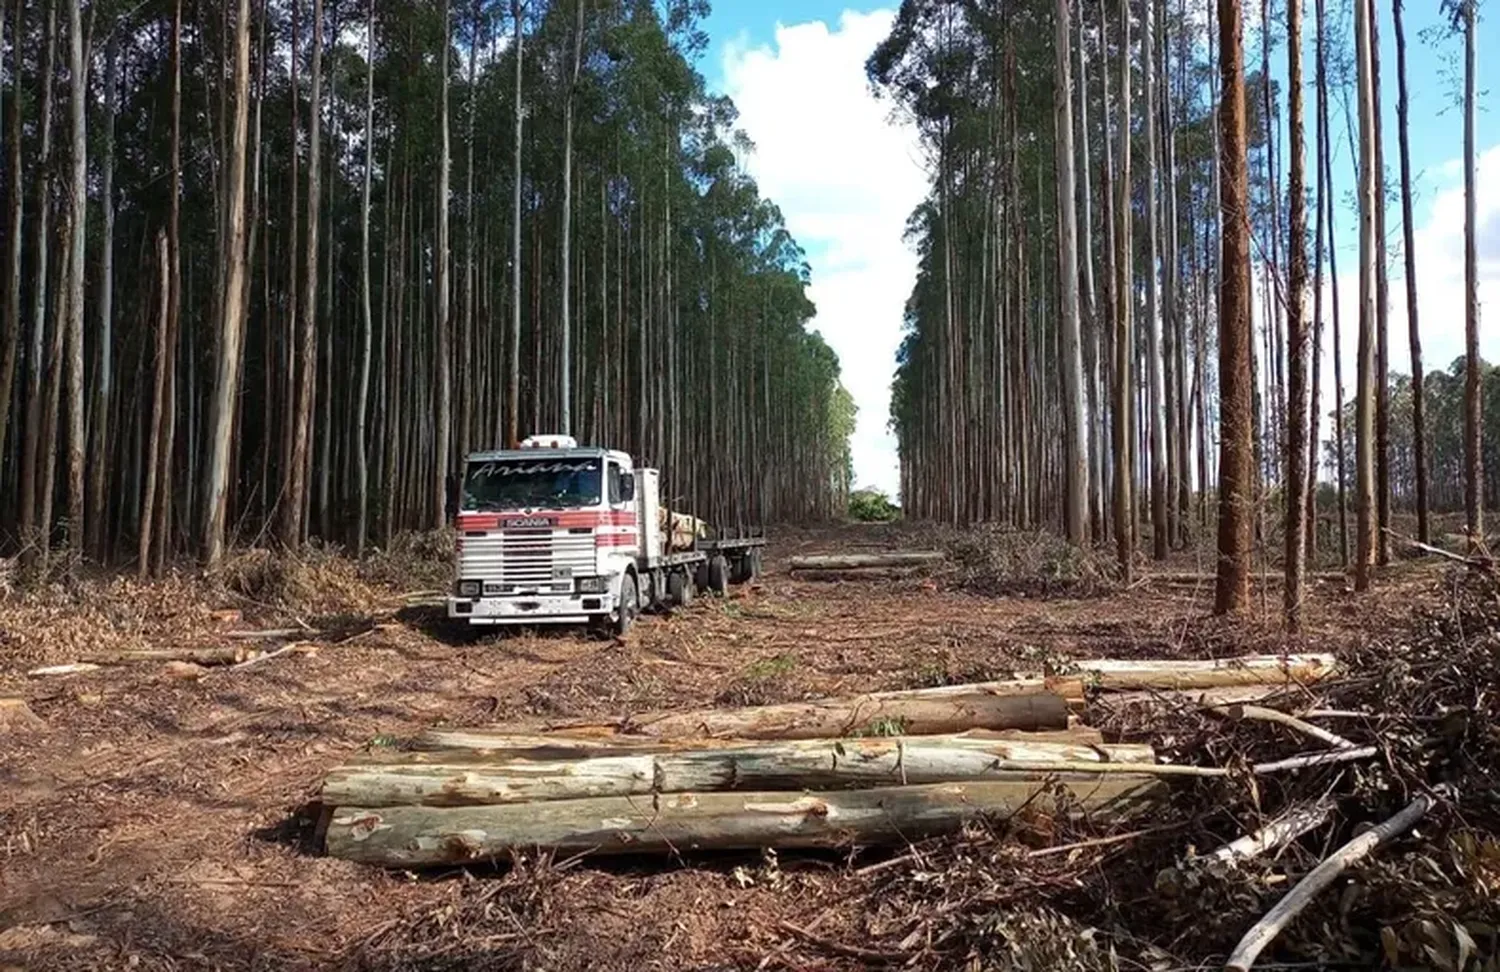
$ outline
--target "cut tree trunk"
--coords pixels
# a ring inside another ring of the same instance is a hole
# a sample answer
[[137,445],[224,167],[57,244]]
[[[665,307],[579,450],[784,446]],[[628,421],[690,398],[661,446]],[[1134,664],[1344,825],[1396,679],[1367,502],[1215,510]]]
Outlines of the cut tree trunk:
[[142,662],[189,662],[201,665],[215,665],[236,664],[258,653],[254,650],[239,646],[219,647],[143,649],[130,649],[83,654],[81,661],[98,665],[112,665]]
[[[452,750],[479,750],[489,757],[523,758],[535,760],[576,759],[598,756],[760,746],[762,741],[738,739],[695,739],[681,740],[620,736],[575,736],[553,733],[531,734],[482,729],[427,730],[410,743],[415,751],[431,754],[422,758],[435,763],[451,758]],[[1090,727],[1080,726],[1063,730],[1028,732],[1020,730],[973,730],[945,737],[952,740],[1001,741],[1042,743],[1064,743],[1076,746],[1102,746],[1104,741],[1101,731]],[[393,752],[386,758],[377,753],[368,758],[372,761],[399,762],[418,758],[410,752]],[[944,737],[923,737],[930,740]]]
[[911,579],[920,575],[920,569],[915,567],[863,567],[865,568],[838,570],[810,569],[798,569],[796,580],[821,583],[864,582]]
[[320,801],[327,806],[464,806],[649,794],[729,790],[744,787],[793,790],[1026,778],[1027,774],[997,769],[997,762],[1089,762],[1152,763],[1155,755],[1149,745],[1093,746],[948,736],[842,740],[830,739],[714,747],[693,751],[649,753],[619,753],[575,759],[497,759],[475,750],[416,754],[399,763],[377,761],[335,768],[325,778]]
[[887,568],[931,565],[945,560],[945,554],[939,551],[892,551],[875,554],[833,554],[797,556],[790,559],[789,564],[791,570],[845,570],[865,568]]
[[1105,659],[1077,661],[1072,665],[1091,684],[1104,690],[1192,689],[1242,685],[1288,685],[1313,683],[1327,678],[1339,670],[1336,659],[1330,654],[1293,654],[1284,656],[1271,655],[1209,660],[1127,660]]
[[392,867],[447,865],[499,857],[513,850],[549,849],[564,853],[651,853],[758,847],[832,847],[908,840],[914,836],[955,830],[967,821],[984,815],[1007,816],[1027,808],[1039,813],[1087,812],[1093,818],[1124,818],[1149,808],[1162,790],[1154,779],[1123,775],[1103,777],[1056,777],[1034,780],[908,786],[852,791],[796,794],[784,792],[677,794],[653,798],[609,797],[551,802],[542,814],[533,806],[338,808],[332,812],[325,837],[329,856]]

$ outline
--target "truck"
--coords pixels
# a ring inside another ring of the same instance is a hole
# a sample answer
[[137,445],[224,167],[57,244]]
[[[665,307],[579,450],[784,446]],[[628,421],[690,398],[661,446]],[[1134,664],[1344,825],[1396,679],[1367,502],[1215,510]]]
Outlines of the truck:
[[582,447],[567,435],[532,435],[514,449],[479,452],[467,456],[456,503],[455,581],[447,600],[447,617],[474,625],[584,624],[623,637],[642,612],[661,612],[690,603],[700,589],[723,597],[729,585],[747,582],[761,573],[763,536],[724,537],[662,507],[660,470],[637,466],[628,452],[599,447]]

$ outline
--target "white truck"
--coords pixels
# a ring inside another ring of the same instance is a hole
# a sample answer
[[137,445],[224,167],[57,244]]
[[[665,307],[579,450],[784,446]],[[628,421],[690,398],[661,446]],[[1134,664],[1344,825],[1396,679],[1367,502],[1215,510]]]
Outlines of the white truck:
[[700,588],[722,595],[729,584],[746,582],[759,574],[764,538],[706,539],[693,529],[685,542],[672,543],[675,523],[661,512],[659,470],[636,467],[629,453],[580,445],[571,436],[540,435],[527,438],[518,449],[475,453],[468,456],[457,503],[456,579],[447,603],[447,616],[477,625],[533,625],[545,623],[586,623],[623,635],[641,612],[686,605]]

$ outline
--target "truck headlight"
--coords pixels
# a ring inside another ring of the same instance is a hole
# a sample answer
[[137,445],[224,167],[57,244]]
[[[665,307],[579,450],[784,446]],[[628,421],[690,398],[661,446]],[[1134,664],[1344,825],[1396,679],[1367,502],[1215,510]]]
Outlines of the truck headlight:
[[481,582],[476,580],[461,580],[458,584],[457,588],[459,596],[466,597],[476,597],[480,595],[481,589]]
[[577,589],[579,593],[597,594],[606,592],[608,589],[608,577],[585,577],[577,579]]

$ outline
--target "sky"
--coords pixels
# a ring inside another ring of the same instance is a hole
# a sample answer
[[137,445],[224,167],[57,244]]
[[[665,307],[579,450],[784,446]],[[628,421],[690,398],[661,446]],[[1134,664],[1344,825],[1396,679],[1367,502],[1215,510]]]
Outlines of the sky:
[[[822,334],[840,358],[844,383],[860,407],[852,446],[856,483],[898,493],[896,442],[888,430],[889,388],[901,335],[904,303],[915,280],[916,256],[902,240],[907,217],[926,194],[927,176],[914,130],[872,93],[864,75],[863,62],[888,32],[896,5],[810,0],[717,0],[703,26],[711,41],[700,66],[711,88],[731,96],[739,110],[739,123],[756,147],[745,163],[766,197],[780,206],[791,232],[808,253],[817,316],[809,326]],[[1445,367],[1463,352],[1463,267],[1462,114],[1453,102],[1460,91],[1460,39],[1432,36],[1439,0],[1412,0],[1406,4],[1419,313],[1426,370]],[[1478,205],[1482,355],[1500,361],[1500,326],[1486,325],[1483,309],[1500,306],[1500,116],[1487,108],[1500,81],[1500,59],[1486,55],[1500,47],[1500,19],[1493,16],[1479,27]],[[1340,300],[1345,309],[1344,356],[1353,361],[1358,287],[1358,228],[1350,203],[1355,182],[1341,105],[1333,103]],[[1399,201],[1386,216],[1390,245],[1390,345],[1393,370],[1409,370]],[[1381,2],[1382,82],[1388,169],[1397,188],[1395,45],[1388,5]],[[1259,30],[1252,15],[1246,25],[1246,56],[1253,71],[1260,59]],[[1273,74],[1285,79],[1285,48],[1272,47]],[[1308,3],[1308,79],[1311,83],[1311,7]],[[1347,8],[1344,0],[1329,0],[1330,17]],[[1322,398],[1331,404],[1334,388],[1329,377]],[[1308,87],[1309,152],[1313,101]]]

